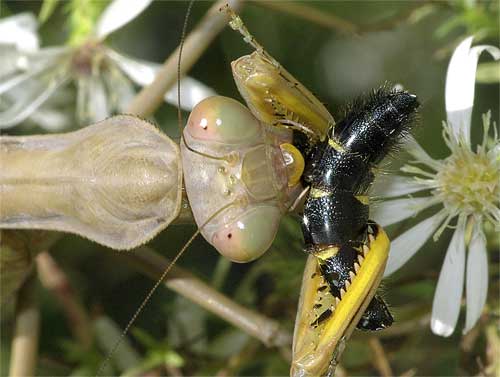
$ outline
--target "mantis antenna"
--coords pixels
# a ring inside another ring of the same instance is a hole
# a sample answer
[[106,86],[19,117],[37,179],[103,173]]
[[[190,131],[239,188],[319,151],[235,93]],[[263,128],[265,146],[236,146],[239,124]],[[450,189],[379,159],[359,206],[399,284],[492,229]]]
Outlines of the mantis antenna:
[[[190,16],[194,0],[190,0],[188,6],[184,20],[179,48],[178,58],[177,65],[177,108],[178,124],[179,130],[181,134],[181,139],[184,140],[183,135],[183,119],[181,107],[181,87],[180,83],[181,77],[181,58],[183,50],[186,31],[189,17]],[[187,148],[191,150],[188,145],[184,142]]]
[[228,161],[232,160],[232,156],[220,156],[222,157],[213,156],[197,151],[188,145],[183,136],[183,120],[181,106],[181,87],[180,83],[181,77],[181,58],[184,45],[185,36],[188,22],[194,2],[194,0],[190,0],[188,6],[184,20],[179,48],[178,58],[177,65],[177,107],[178,125],[180,133],[181,141],[186,147],[190,151],[204,157],[216,160],[223,160]]
[[168,265],[160,277],[149,291],[146,296],[125,327],[123,331],[104,360],[101,364],[97,372],[95,377],[98,377],[111,359],[120,345],[133,324],[144,308],[156,290],[160,285],[168,274],[171,269],[198,235],[203,227],[204,227],[218,215],[228,208],[236,204],[238,200],[237,198],[236,200],[219,209],[207,219],[207,221],[199,227]]
[[[133,324],[151,298],[154,293],[168,274],[171,269],[198,235],[204,227],[223,211],[237,203],[240,199],[235,200],[220,208],[207,219],[196,231],[185,244],[165,269],[160,277],[149,291],[125,327],[123,331],[102,363],[96,373],[96,377],[100,375],[115,353]],[[190,0],[186,13],[183,26],[179,49],[177,69],[177,89],[178,99],[177,103],[178,123],[181,134],[181,139],[184,140],[182,135],[183,126],[182,128],[183,121],[181,109],[180,88],[181,64],[181,59],[187,26],[188,21],[194,1]],[[223,160],[227,160],[228,156],[218,157],[210,156],[191,149],[185,141],[183,142],[189,150],[208,158]]]

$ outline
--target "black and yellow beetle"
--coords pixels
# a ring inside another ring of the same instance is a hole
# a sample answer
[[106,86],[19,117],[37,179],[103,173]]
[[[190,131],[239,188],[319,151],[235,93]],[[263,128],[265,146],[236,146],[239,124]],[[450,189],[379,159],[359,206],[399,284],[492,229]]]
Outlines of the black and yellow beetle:
[[304,277],[301,303],[295,330],[293,375],[320,375],[334,369],[343,342],[349,335],[355,324],[358,329],[375,331],[391,326],[393,319],[383,300],[375,293],[384,270],[389,250],[389,241],[383,229],[369,219],[368,190],[374,178],[374,168],[409,129],[418,104],[416,97],[406,92],[381,88],[363,103],[347,114],[344,120],[330,128],[326,140],[313,146],[309,156],[303,178],[311,187],[304,209],[302,227],[307,251],[311,256]]
[[328,111],[310,92],[272,58],[250,34],[239,17],[226,8],[231,18],[230,25],[241,33],[256,51],[233,62],[233,72],[239,89],[253,113],[260,120],[274,126],[291,128],[294,132],[294,144],[304,157],[305,167],[302,176],[302,183],[307,193],[302,216],[302,227],[306,251],[309,255],[303,277],[302,289],[294,334],[291,376],[332,375],[346,341],[355,327],[362,330],[376,331],[391,326],[393,318],[383,300],[376,292],[384,271],[391,242],[382,228],[369,219],[369,202],[368,191],[374,179],[376,166],[409,132],[419,104],[416,96],[404,91],[383,86],[366,98],[355,103],[342,121],[336,124]]

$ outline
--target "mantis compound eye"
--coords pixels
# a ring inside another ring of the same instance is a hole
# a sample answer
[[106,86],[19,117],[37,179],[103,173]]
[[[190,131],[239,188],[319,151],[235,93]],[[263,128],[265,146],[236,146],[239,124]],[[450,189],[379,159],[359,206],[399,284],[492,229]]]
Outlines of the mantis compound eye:
[[276,234],[281,217],[296,193],[304,163],[299,151],[290,144],[291,132],[282,132],[257,120],[248,109],[235,100],[223,97],[211,97],[201,102],[193,109],[183,133],[184,141],[181,145],[181,152],[184,171],[196,173],[185,175],[185,185],[194,217],[205,239],[210,243],[223,255],[235,262],[248,262],[261,256],[270,246]]
[[257,139],[261,131],[260,125],[257,119],[252,115],[248,109],[237,101],[223,96],[214,96],[201,101],[193,110],[189,117],[186,129],[194,139],[206,141],[219,142],[227,144],[238,144],[242,140],[251,141]]
[[233,261],[241,263],[248,262],[256,259],[269,249],[277,232],[281,217],[281,213],[278,208],[271,206],[259,206],[252,209],[235,221],[214,234],[212,242],[219,252]]

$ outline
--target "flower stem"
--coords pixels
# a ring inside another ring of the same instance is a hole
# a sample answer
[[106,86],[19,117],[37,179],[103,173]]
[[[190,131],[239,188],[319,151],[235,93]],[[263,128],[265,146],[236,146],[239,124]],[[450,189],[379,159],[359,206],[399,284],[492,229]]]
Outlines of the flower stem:
[[65,313],[68,320],[68,325],[73,335],[80,343],[86,349],[90,347],[92,342],[92,328],[87,314],[83,306],[74,291],[64,271],[59,267],[57,263],[52,257],[48,251],[43,251],[37,256],[36,261],[39,278],[43,286],[54,295],[59,302]]
[[11,352],[9,376],[13,377],[22,376],[34,376],[37,363],[39,331],[40,325],[40,314],[35,294],[36,282],[35,275],[31,274],[20,289],[18,293],[16,309],[16,318]]
[[411,3],[404,9],[400,12],[389,18],[382,21],[366,25],[358,25],[335,15],[331,12],[325,11],[311,5],[299,3],[295,1],[287,1],[251,0],[254,4],[299,18],[303,19],[317,25],[334,30],[345,35],[359,35],[376,31],[382,31],[394,29],[399,25],[407,22],[411,22],[411,18],[416,14],[418,10],[431,4],[430,0]]
[[486,352],[487,364],[486,368],[486,372],[493,376],[495,375],[498,376],[500,372],[500,362],[498,358],[500,351],[500,338],[498,332],[498,328],[497,324],[493,323],[488,325],[485,331],[487,345]]
[[369,345],[373,352],[373,363],[375,367],[379,372],[381,376],[385,377],[389,377],[394,375],[381,342],[377,337],[372,336],[369,340]]
[[217,262],[213,275],[212,280],[212,287],[218,290],[222,288],[228,274],[230,270],[232,264],[230,260],[220,255]]
[[[242,306],[216,290],[190,273],[177,266],[173,266],[164,282],[165,286],[183,296],[263,342],[267,347],[277,347],[291,344],[291,334],[281,328],[277,322]],[[123,255],[132,267],[155,279],[159,278],[165,268],[169,265],[169,261],[148,247],[140,247],[136,252]]]
[[[227,18],[226,13],[219,12],[219,8],[226,4],[229,0],[220,0],[211,7],[196,27],[184,40],[183,53],[181,63],[181,75],[184,75],[195,63],[207,48],[213,40],[223,29],[227,22]],[[164,95],[177,81],[177,69],[179,46],[168,58],[165,62],[152,83],[141,90],[128,106],[126,112],[143,117],[147,117],[153,114],[158,107],[162,104]],[[242,2],[241,0],[236,0],[231,3],[232,7],[236,9],[240,7]]]
[[296,17],[304,19],[318,25],[338,31],[343,34],[356,34],[358,30],[358,26],[348,21],[338,17],[329,12],[325,12],[312,6],[291,1],[279,1],[257,0],[253,0],[252,2],[263,7],[268,8],[283,13],[287,13]]

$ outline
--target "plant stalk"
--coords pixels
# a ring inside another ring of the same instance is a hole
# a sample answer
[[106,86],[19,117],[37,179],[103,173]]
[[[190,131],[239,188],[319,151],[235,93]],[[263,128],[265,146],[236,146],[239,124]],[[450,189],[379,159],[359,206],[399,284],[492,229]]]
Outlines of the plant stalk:
[[18,292],[16,308],[16,315],[14,332],[14,336],[12,342],[10,364],[9,376],[14,377],[19,377],[34,376],[37,364],[39,332],[40,328],[40,314],[35,292],[36,284],[35,274],[33,273],[24,283]]
[[[219,12],[219,8],[229,2],[232,8],[238,10],[241,6],[242,0],[220,0],[213,5],[204,16],[192,32],[188,35],[184,41],[180,70],[182,76],[193,66],[203,53],[209,46],[213,40],[223,29],[226,25],[228,20],[225,12]],[[153,114],[156,110],[163,102],[164,94],[177,82],[177,70],[179,46],[166,60],[152,83],[141,90],[132,101],[125,112],[143,117],[147,117]]]
[[88,349],[92,343],[92,327],[88,316],[82,304],[72,288],[71,284],[64,271],[59,267],[57,263],[52,257],[48,251],[43,251],[37,256],[36,261],[39,278],[43,286],[56,297],[66,315],[68,322],[68,326],[74,336],[84,348]]
[[[263,342],[266,346],[271,347],[290,346],[292,338],[291,334],[281,328],[277,322],[242,306],[216,290],[190,273],[177,266],[173,266],[164,282],[165,286],[178,293],[223,319]],[[171,262],[148,247],[141,247],[133,253],[122,255],[132,267],[140,271],[153,279],[158,279],[164,270]]]

